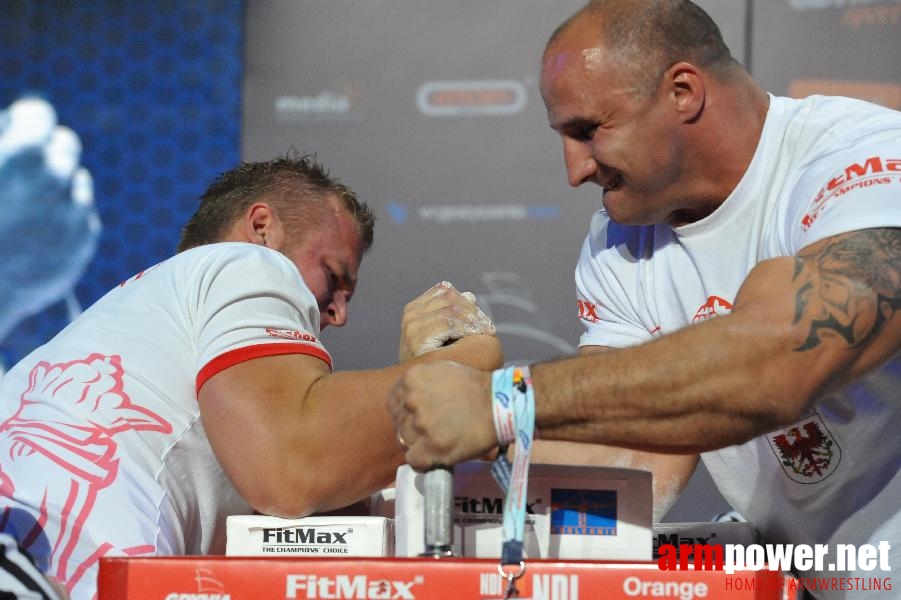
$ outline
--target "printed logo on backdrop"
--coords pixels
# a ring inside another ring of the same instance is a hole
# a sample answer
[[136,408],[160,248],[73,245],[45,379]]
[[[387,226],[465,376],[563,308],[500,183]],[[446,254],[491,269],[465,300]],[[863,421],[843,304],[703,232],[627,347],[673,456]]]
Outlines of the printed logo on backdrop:
[[[507,335],[535,342],[546,347],[554,353],[573,354],[576,348],[564,339],[551,332],[537,305],[531,300],[532,292],[515,272],[481,272],[480,280],[488,292],[476,294],[479,306],[494,323],[498,336]],[[509,360],[519,360],[533,358],[545,358],[544,356],[530,357],[516,357],[510,356]],[[515,350],[516,344],[510,344],[510,348]]]
[[361,95],[353,83],[345,83],[337,89],[328,88],[304,93],[279,95],[274,100],[275,119],[277,123],[316,122],[327,121],[359,121],[362,117],[358,107]]
[[768,434],[768,440],[786,475],[791,479],[799,483],[808,484],[817,483],[825,479],[835,471],[841,460],[841,450],[822,418],[815,412],[806,418],[780,431]]
[[901,24],[901,0],[788,0],[788,4],[791,9],[797,12],[815,10],[825,10],[844,9],[841,18],[841,25],[856,30],[864,27],[895,26]]
[[417,107],[422,114],[431,117],[516,115],[524,109],[527,99],[526,87],[520,82],[513,80],[460,80],[454,81],[430,81],[421,85],[417,91],[416,100]]
[[411,210],[407,204],[393,202],[388,204],[386,208],[391,219],[396,223],[405,223],[410,219],[414,217],[420,221],[435,223],[442,225],[461,222],[473,223],[478,222],[547,220],[560,218],[561,210],[559,206],[553,205],[535,205],[513,204],[489,205],[467,205],[455,204],[431,206],[418,206]]
[[[8,340],[2,347],[4,351],[22,343],[26,354],[42,341],[38,331],[22,332],[22,323],[38,315],[51,332],[46,339],[82,313],[82,305],[76,293],[76,287],[95,255],[102,227],[98,210],[94,202],[94,177],[81,163],[82,141],[73,129],[60,123],[56,108],[42,97],[25,95],[0,111],[0,195],[4,216],[0,221],[0,282],[0,341]],[[54,326],[45,317],[54,307],[65,306],[65,321]],[[7,360],[5,356],[0,361],[0,375],[5,371]],[[16,362],[10,357],[9,364]]]

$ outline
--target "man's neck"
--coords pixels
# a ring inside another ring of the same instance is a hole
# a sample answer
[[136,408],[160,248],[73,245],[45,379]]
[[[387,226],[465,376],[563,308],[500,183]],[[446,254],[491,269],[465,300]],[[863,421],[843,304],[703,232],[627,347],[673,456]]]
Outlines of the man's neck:
[[693,179],[686,186],[694,200],[685,208],[673,213],[670,224],[675,227],[698,221],[710,215],[726,200],[739,183],[751,164],[759,143],[769,106],[770,97],[747,74],[741,74],[736,81],[712,85],[703,117],[704,121],[691,144],[697,150],[686,170]]

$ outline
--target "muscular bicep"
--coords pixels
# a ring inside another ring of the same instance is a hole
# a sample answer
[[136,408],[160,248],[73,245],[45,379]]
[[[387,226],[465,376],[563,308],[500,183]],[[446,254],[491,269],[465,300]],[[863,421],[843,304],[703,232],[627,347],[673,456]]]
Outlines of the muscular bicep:
[[829,237],[804,248],[795,256],[761,262],[751,273],[737,296],[733,313],[753,313],[762,327],[787,327],[789,332],[781,356],[793,373],[804,383],[809,397],[856,379],[895,354],[901,342],[901,319],[896,315],[901,303],[901,229],[867,229]]
[[866,370],[873,364],[881,362],[895,352],[901,339],[901,324],[895,316],[901,304],[901,229],[869,229],[836,236],[803,249],[796,258],[793,278],[796,300],[795,321],[807,335],[795,351],[802,352],[830,343],[856,351],[859,355],[853,363],[854,368]]
[[303,432],[297,428],[304,421],[288,417],[301,413],[307,392],[318,379],[329,374],[329,367],[321,359],[301,354],[290,354],[257,358],[234,365],[216,374],[205,383],[198,393],[202,422],[213,451],[232,483],[249,503],[259,510],[255,502],[255,491],[261,490],[266,481],[278,481],[280,465],[286,460],[285,450],[303,442]]
[[503,364],[500,342],[492,336],[472,335],[400,365],[377,369],[331,373],[323,361],[306,355],[284,355],[259,358],[234,365],[210,378],[199,391],[201,417],[211,445],[226,474],[249,504],[262,513],[284,516],[296,516],[338,508],[366,496],[388,483],[403,460],[403,449],[396,439],[394,425],[386,406],[387,393],[398,377],[414,364],[436,360],[455,360],[487,371]]

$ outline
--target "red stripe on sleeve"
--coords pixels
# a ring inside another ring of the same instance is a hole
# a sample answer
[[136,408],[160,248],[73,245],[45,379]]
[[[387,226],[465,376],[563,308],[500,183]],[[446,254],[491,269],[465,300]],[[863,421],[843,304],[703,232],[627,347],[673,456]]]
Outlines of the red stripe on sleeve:
[[269,356],[293,354],[303,354],[322,359],[332,370],[332,363],[330,355],[321,348],[307,344],[283,343],[271,343],[267,344],[259,344],[240,348],[226,352],[216,357],[199,370],[196,380],[195,392],[198,393],[201,388],[211,377],[227,368],[252,359]]

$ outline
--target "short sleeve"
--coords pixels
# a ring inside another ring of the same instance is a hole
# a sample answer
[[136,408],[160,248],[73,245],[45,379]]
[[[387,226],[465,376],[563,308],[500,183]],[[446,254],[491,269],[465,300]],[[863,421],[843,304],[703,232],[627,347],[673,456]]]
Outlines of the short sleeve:
[[872,141],[820,159],[805,170],[792,193],[798,202],[795,216],[789,221],[790,235],[795,250],[831,236],[855,230],[879,227],[901,227],[901,130],[897,130],[895,138]]
[[651,335],[638,316],[634,298],[637,287],[635,262],[643,250],[643,231],[639,228],[631,228],[621,231],[614,229],[605,213],[599,212],[593,216],[589,233],[584,242],[575,271],[575,279],[579,318],[585,330],[580,338],[579,346],[627,347],[649,340]]
[[212,376],[231,366],[254,358],[285,354],[303,354],[319,358],[332,368],[331,357],[318,338],[320,318],[317,302],[293,264],[283,254],[252,244],[223,244],[221,248],[207,255],[197,277],[196,303],[194,307],[198,363],[197,390]]

